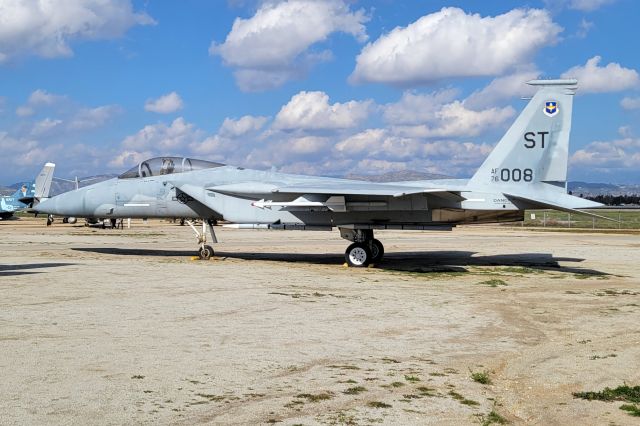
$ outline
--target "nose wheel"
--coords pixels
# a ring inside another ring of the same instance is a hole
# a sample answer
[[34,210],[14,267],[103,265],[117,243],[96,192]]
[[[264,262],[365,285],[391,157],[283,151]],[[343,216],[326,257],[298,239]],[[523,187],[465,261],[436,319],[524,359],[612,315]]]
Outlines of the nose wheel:
[[346,250],[345,255],[345,259],[348,265],[352,267],[366,267],[371,263],[372,259],[372,254],[368,244],[356,242],[350,245]]
[[214,255],[214,251],[212,247],[209,245],[204,245],[198,251],[200,259],[204,260],[208,260]]
[[206,228],[208,224],[213,243],[218,243],[213,227],[213,221],[209,220],[202,220],[202,232],[199,232],[194,225],[192,221],[188,220],[184,220],[192,229],[196,235],[196,239],[200,247],[198,251],[198,255],[201,260],[209,260],[214,254],[214,250],[212,246],[206,244],[207,240],[206,235]]

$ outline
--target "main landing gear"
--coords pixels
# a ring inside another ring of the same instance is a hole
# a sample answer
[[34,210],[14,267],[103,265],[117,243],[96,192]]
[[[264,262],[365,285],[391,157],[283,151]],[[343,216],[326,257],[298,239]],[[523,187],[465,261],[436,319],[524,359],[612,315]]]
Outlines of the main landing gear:
[[217,238],[213,229],[214,221],[210,220],[202,220],[202,232],[198,231],[191,220],[185,220],[185,222],[192,228],[196,235],[197,242],[200,246],[200,249],[198,251],[198,256],[203,260],[209,260],[214,254],[214,250],[212,246],[206,244],[207,240],[206,235],[206,227],[208,226],[212,239],[212,243],[218,243]]
[[345,251],[345,259],[348,265],[352,267],[365,267],[370,264],[379,262],[383,258],[384,252],[384,247],[381,242],[373,237],[373,230],[369,229],[356,229],[340,228],[341,237],[353,242]]

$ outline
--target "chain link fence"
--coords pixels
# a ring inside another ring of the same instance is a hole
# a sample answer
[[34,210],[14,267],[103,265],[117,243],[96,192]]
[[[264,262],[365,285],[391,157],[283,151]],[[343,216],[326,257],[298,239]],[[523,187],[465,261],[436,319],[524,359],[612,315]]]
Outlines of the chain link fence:
[[595,229],[640,229],[640,208],[626,208],[622,209],[608,209],[586,210],[591,213],[609,218],[614,220],[609,220],[597,218],[582,214],[568,213],[551,210],[529,210],[525,212],[525,217],[522,226],[527,227],[562,228]]

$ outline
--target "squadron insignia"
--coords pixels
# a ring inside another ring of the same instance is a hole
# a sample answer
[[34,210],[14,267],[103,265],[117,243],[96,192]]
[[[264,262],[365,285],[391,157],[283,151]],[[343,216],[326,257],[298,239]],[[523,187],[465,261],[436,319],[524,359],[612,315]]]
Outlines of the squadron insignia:
[[556,101],[546,101],[545,103],[545,107],[543,111],[547,116],[552,117],[556,115],[559,111],[558,102]]

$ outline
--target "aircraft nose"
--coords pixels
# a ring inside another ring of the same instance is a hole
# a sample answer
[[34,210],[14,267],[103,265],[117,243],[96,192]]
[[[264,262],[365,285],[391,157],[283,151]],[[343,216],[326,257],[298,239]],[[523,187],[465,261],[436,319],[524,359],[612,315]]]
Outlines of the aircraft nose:
[[77,190],[58,195],[51,198],[43,200],[33,208],[40,213],[44,213],[53,215],[68,216],[82,216],[83,210],[84,191],[77,191]]

